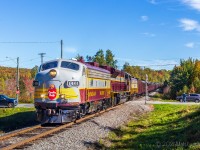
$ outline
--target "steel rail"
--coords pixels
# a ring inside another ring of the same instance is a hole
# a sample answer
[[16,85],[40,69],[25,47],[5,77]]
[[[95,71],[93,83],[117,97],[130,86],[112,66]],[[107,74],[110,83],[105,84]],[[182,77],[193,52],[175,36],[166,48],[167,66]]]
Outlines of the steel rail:
[[76,122],[71,122],[55,128],[45,132],[41,134],[39,134],[24,140],[14,144],[10,145],[6,147],[3,147],[2,150],[10,150],[24,145],[30,142],[34,141],[38,139],[46,136],[53,133],[63,129],[71,126],[77,123],[80,123],[84,121],[92,118],[98,116],[98,115],[114,109],[116,109],[116,108],[121,106],[123,104],[120,104],[114,107],[111,107],[105,110],[103,110],[94,114],[93,114],[86,116],[85,117],[75,121]]
[[20,134],[25,133],[29,131],[31,131],[35,129],[37,129],[41,127],[41,125],[37,125],[35,126],[21,130],[13,133],[2,136],[0,136],[0,140],[4,140],[12,137]]

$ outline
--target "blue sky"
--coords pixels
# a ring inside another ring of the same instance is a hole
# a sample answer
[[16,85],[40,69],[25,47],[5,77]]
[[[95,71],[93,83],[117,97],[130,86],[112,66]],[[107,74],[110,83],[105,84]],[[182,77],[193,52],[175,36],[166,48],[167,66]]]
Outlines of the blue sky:
[[147,66],[153,69],[172,69],[174,64],[179,64],[180,59],[187,59],[190,57],[200,59],[200,0],[0,0],[0,66],[16,67],[16,57],[20,58],[20,67],[31,68],[36,65],[40,65],[40,58],[39,53],[46,53],[44,60],[45,61],[60,57],[60,40],[63,39],[63,58],[72,58],[79,54],[84,56],[88,55],[93,56],[100,49],[106,50],[110,48],[118,61],[118,65],[121,66],[127,61],[132,65]]

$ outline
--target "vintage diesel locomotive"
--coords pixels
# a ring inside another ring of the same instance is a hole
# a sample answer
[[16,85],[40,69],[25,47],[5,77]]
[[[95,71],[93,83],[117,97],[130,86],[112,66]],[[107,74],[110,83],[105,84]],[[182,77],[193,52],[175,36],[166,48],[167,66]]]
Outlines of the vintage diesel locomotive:
[[[145,93],[145,82],[132,77],[127,73],[113,68],[108,66],[100,66],[95,62],[79,62],[75,60],[61,59],[57,59],[43,63],[40,67],[33,83],[34,88],[35,86],[34,103],[36,110],[37,116],[37,120],[41,122],[42,124],[47,123],[61,123],[70,122],[75,120],[83,116],[88,113],[104,109],[118,104],[126,101],[132,98],[137,94],[141,94]],[[151,91],[159,87],[155,84],[148,84],[151,86]]]

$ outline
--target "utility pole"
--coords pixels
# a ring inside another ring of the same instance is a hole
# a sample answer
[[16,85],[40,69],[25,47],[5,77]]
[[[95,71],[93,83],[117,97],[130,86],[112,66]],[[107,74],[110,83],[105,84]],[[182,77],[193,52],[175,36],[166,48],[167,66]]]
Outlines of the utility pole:
[[38,55],[42,56],[41,57],[41,65],[43,62],[43,58],[46,53],[39,53]]
[[20,93],[19,88],[19,57],[17,57],[17,71],[16,84],[16,98],[18,102],[19,91]]
[[63,57],[63,40],[61,40],[61,60]]
[[145,103],[146,105],[146,101],[148,100],[148,88],[147,84],[148,80],[148,75],[146,74],[145,87],[146,91],[145,98]]

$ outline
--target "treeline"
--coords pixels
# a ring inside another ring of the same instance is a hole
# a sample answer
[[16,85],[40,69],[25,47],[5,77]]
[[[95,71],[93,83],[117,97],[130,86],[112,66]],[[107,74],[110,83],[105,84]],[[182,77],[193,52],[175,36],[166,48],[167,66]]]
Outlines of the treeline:
[[100,66],[101,65],[106,65],[110,66],[114,68],[117,68],[117,63],[118,61],[113,57],[115,57],[111,50],[108,49],[108,51],[107,49],[105,55],[104,52],[102,49],[99,49],[94,56],[90,56],[88,55],[87,54],[86,59],[82,58],[84,57],[78,54],[76,57],[77,60],[83,59],[87,61],[88,62],[98,62]]
[[194,60],[191,58],[187,59],[189,60],[180,60],[180,66],[175,66],[172,71],[171,74],[169,81],[170,89],[170,93],[169,91],[170,97],[174,99],[177,95],[181,95],[183,93],[200,93],[200,60]]
[[146,73],[148,76],[148,81],[153,82],[163,83],[168,81],[170,77],[170,71],[164,70],[165,69],[161,70],[155,70],[148,68],[137,66],[132,66],[128,63],[125,63],[123,67],[123,71],[124,70],[129,73],[133,76],[139,79],[144,80],[146,79]]
[[[146,73],[148,76],[148,80],[151,82],[156,82],[163,83],[168,81],[170,77],[170,71],[164,70],[155,70],[148,68],[143,68],[139,66],[132,66],[128,63],[126,62],[123,66],[123,70],[129,73],[134,77],[138,78],[142,80],[145,80],[146,78]],[[98,50],[94,56],[86,56],[86,61],[93,61],[97,62],[101,65],[106,65],[114,67],[119,69],[117,65],[117,59],[116,61],[115,56],[110,49],[106,50],[105,55],[104,52],[101,48],[100,50]],[[83,57],[79,55],[78,54],[76,58],[79,59]]]
[[[33,80],[37,71],[37,66],[31,69],[20,68],[19,71],[19,91],[20,89],[19,97],[19,101],[22,102],[31,102],[33,99],[34,94],[33,96],[34,89],[32,85]],[[16,68],[6,67],[4,67],[0,66],[0,75],[1,73],[0,80],[0,93],[3,94],[7,95],[7,96],[15,98],[16,97],[17,83],[17,72]]]

